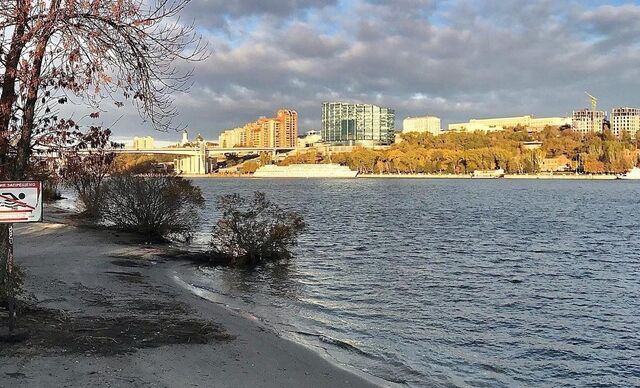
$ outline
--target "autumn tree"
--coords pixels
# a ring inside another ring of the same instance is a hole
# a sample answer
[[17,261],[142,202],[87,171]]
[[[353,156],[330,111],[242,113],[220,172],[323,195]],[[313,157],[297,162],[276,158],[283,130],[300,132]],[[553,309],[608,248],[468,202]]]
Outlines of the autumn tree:
[[[53,0],[45,1],[23,0],[0,0],[0,180],[18,180],[31,177],[34,153],[60,153],[72,149],[82,148],[85,124],[72,117],[65,117],[65,104],[82,104],[89,107],[92,112],[86,119],[92,122],[111,106],[121,107],[127,101],[131,102],[156,129],[163,130],[179,127],[174,121],[175,111],[172,105],[172,93],[188,89],[190,72],[178,69],[179,62],[204,59],[205,49],[192,26],[181,21],[178,15],[190,0]],[[8,226],[0,224],[0,258],[6,258],[8,238]],[[103,130],[99,125],[92,129]]]
[[252,174],[256,172],[256,170],[260,167],[259,163],[253,160],[250,160],[242,164],[240,169],[242,173],[248,174]]

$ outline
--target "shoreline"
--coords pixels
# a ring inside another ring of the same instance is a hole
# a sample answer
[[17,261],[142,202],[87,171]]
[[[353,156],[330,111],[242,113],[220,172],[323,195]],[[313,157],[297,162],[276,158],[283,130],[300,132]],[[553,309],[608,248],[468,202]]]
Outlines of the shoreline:
[[500,179],[533,180],[617,180],[617,176],[610,174],[564,174],[560,175],[546,174],[506,174],[504,177],[498,178],[489,177],[477,178],[472,177],[471,174],[361,174],[353,178],[310,178],[288,177],[276,177],[270,178],[256,177],[248,174],[234,176],[229,175],[204,174],[206,175],[181,175],[182,177],[192,179],[263,179],[261,180],[278,179],[475,179],[473,180]]
[[475,178],[470,175],[472,174],[361,174],[356,178],[373,179],[472,179],[476,180],[497,179],[507,179],[552,180],[615,180],[617,179],[616,175],[600,174],[587,175],[583,174],[569,174],[563,175],[541,174],[507,174],[500,178],[490,177]]
[[[33,309],[18,317],[18,326],[30,330],[28,342],[0,347],[0,386],[137,386],[182,386],[191,385],[225,387],[249,386],[272,387],[291,386],[339,386],[368,387],[397,385],[341,364],[310,348],[286,338],[245,314],[202,298],[178,284],[175,274],[191,262],[166,259],[168,247],[131,243],[130,236],[109,231],[74,226],[68,221],[69,212],[49,206],[48,222],[17,227],[16,260],[27,273],[25,288],[33,301]],[[53,315],[51,327],[46,326],[47,314]],[[60,343],[58,338],[66,335],[69,341]],[[43,336],[44,329],[50,330],[50,336]]]

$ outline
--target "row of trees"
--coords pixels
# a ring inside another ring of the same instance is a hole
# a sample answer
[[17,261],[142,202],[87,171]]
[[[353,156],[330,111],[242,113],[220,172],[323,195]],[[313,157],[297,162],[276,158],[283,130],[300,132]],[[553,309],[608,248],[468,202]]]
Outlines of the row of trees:
[[[633,141],[627,136],[619,140],[608,130],[602,133],[583,136],[568,129],[549,127],[538,133],[529,133],[521,128],[517,128],[487,133],[477,132],[473,133],[455,132],[434,136],[428,133],[410,133],[401,135],[402,141],[385,150],[358,148],[350,152],[334,153],[329,156],[324,156],[314,151],[289,156],[282,163],[286,165],[300,163],[340,163],[362,173],[447,173],[464,174],[479,170],[503,169],[510,173],[537,173],[543,171],[545,159],[562,158],[569,162],[565,168],[586,173],[619,173],[627,171],[639,162],[638,140]],[[542,144],[540,148],[530,149],[522,144],[539,140]]]

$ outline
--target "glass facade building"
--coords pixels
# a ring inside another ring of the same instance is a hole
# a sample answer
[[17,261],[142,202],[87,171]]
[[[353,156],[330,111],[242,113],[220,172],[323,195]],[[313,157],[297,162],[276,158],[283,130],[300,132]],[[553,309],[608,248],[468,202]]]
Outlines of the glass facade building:
[[394,143],[395,129],[395,113],[393,109],[369,104],[360,104],[333,102],[323,102],[322,107],[322,126],[321,133],[322,141],[334,145],[360,145],[364,146],[387,145]]

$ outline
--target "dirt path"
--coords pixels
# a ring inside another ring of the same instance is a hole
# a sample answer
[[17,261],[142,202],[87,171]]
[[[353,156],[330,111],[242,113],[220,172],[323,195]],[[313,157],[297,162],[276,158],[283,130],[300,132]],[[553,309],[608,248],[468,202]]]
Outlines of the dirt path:
[[88,386],[125,387],[308,387],[375,386],[373,382],[336,366],[310,350],[279,337],[259,324],[190,294],[174,283],[167,273],[178,264],[160,259],[158,248],[130,244],[130,238],[112,233],[68,225],[67,214],[61,211],[50,211],[47,219],[65,223],[31,224],[17,228],[16,257],[27,273],[27,287],[31,301],[22,311],[18,324],[29,333],[27,341],[15,344],[0,344],[0,387],[84,387]]

